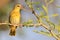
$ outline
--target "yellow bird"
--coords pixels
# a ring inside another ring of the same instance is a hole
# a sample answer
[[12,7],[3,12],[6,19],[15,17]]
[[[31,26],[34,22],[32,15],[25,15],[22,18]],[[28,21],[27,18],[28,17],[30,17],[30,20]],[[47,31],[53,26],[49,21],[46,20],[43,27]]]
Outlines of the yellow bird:
[[17,27],[17,24],[19,27],[18,23],[19,25],[21,20],[19,19],[21,18],[20,11],[22,7],[22,5],[20,4],[16,4],[14,8],[10,13],[9,18],[9,23],[11,24],[15,24],[13,25],[9,25],[10,29],[10,31],[9,35],[14,36],[15,36]]

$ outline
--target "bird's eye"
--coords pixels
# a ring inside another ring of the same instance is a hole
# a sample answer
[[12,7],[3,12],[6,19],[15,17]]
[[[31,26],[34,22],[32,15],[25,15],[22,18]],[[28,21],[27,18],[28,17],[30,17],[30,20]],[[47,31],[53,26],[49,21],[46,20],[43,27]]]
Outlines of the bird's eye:
[[21,6],[16,6],[19,7]]

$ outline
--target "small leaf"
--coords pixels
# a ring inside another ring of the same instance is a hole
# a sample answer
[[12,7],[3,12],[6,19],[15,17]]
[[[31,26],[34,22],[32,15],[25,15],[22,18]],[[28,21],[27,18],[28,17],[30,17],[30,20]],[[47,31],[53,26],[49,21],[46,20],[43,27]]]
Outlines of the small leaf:
[[24,22],[23,25],[26,26],[27,26],[27,22]]
[[42,34],[48,36],[53,36],[48,32],[40,31],[40,32],[36,30],[32,31],[35,32],[39,34]]
[[44,16],[44,12],[40,12],[40,15]]
[[46,6],[42,5],[42,7],[46,13],[47,15],[48,13],[48,8]]
[[47,18],[49,16],[44,16],[44,18]]
[[29,8],[32,8],[32,6],[33,5],[29,4]]
[[49,36],[53,36],[48,32],[40,31],[39,34],[41,34],[51,37]]
[[32,8],[32,2],[27,2],[27,5],[30,7],[28,8]]
[[40,2],[33,2],[33,4],[40,4]]
[[37,8],[37,10],[40,10],[40,8]]
[[57,12],[56,14],[53,14],[52,17],[54,17],[58,16]]
[[38,30],[34,30],[32,31],[38,33]]
[[60,25],[56,25],[55,29],[59,32],[60,32]]
[[60,8],[60,6],[58,5],[54,5],[58,8]]
[[25,25],[23,26],[27,26],[30,27],[28,26],[32,27],[34,25],[29,25],[27,24],[32,24],[33,22],[33,20],[27,20],[29,21],[22,23]]
[[33,20],[28,20],[27,22],[28,24],[32,24],[33,22]]
[[51,0],[47,3],[50,4],[54,2],[54,0]]

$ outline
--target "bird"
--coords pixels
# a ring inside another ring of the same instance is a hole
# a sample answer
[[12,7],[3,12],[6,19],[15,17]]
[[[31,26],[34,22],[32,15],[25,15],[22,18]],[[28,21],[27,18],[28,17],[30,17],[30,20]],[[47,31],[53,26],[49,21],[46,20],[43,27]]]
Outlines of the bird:
[[[21,13],[22,5],[20,4],[16,4],[12,10],[9,15],[9,23],[11,24],[15,24],[13,25],[9,25],[10,31],[9,35],[11,36],[15,36],[16,34],[16,30],[19,25],[17,24],[20,24],[21,20]],[[17,27],[17,25],[18,25],[18,26]]]

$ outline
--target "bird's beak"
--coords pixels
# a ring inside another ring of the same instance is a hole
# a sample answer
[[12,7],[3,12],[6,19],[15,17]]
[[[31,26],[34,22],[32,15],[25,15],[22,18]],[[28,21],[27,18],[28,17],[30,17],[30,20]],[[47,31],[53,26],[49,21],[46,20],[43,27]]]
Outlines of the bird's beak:
[[23,5],[21,5],[21,9],[24,9]]
[[30,11],[28,10],[27,10],[22,4],[20,8],[25,11]]

